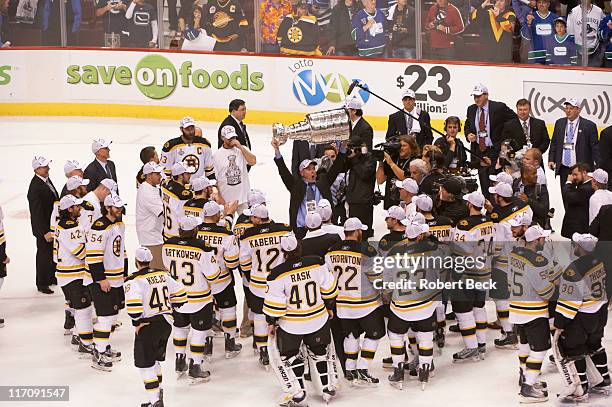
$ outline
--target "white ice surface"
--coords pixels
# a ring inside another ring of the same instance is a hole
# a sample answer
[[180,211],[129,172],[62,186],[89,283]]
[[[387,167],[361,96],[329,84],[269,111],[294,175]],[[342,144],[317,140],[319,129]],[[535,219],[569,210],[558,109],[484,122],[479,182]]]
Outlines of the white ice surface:
[[[2,118],[0,128],[0,204],[4,210],[8,254],[11,259],[7,277],[0,293],[0,315],[6,319],[6,326],[0,330],[0,385],[70,385],[70,403],[22,402],[18,403],[0,402],[0,406],[130,406],[139,406],[147,397],[132,358],[133,331],[125,310],[119,315],[124,326],[112,336],[113,345],[125,355],[110,374],[91,369],[89,361],[79,360],[69,344],[69,337],[63,336],[64,300],[58,286],[52,296],[37,294],[35,286],[35,241],[31,233],[26,195],[32,172],[30,163],[33,154],[43,154],[52,160],[51,177],[58,189],[64,185],[63,165],[66,159],[76,159],[86,163],[91,162],[90,141],[96,137],[112,138],[111,157],[117,165],[121,195],[129,204],[125,222],[127,226],[127,246],[130,259],[137,242],[134,225],[135,175],[141,164],[138,158],[139,150],[146,145],[155,145],[159,151],[164,141],[178,134],[178,121],[168,121],[77,118]],[[426,407],[443,406],[518,406],[517,372],[518,368],[517,351],[494,349],[493,340],[500,334],[489,330],[487,360],[475,364],[451,365],[451,354],[460,349],[462,342],[458,334],[450,333],[442,355],[435,354],[436,371],[426,390],[422,392],[416,382],[408,381],[403,392],[391,388],[386,381],[389,372],[381,369],[380,359],[389,354],[387,339],[381,341],[372,369],[373,374],[381,379],[378,389],[350,389],[345,386],[331,405],[356,407],[377,405]],[[217,406],[274,406],[281,393],[273,374],[261,370],[251,350],[251,338],[238,340],[243,344],[243,353],[233,360],[222,359],[223,341],[216,338],[211,382],[192,387],[184,381],[177,382],[173,374],[174,358],[173,346],[170,340],[164,371],[165,402],[168,407]],[[259,162],[250,172],[252,186],[266,191],[272,218],[286,222],[288,195],[273,164],[269,126],[249,125],[249,133]],[[552,226],[559,232],[563,213],[557,180],[547,171],[552,205],[558,210]],[[544,376],[553,395],[562,389],[559,374],[549,372],[549,363],[544,363]],[[200,123],[206,136],[216,145],[217,123]],[[384,233],[381,204],[374,210],[376,237]],[[589,406],[611,406],[612,399],[596,399]],[[610,355],[612,330],[608,324],[605,343]],[[324,405],[311,391],[310,406]],[[282,150],[289,166],[291,150],[289,143]],[[494,319],[494,308],[489,307],[489,320]],[[242,290],[236,290],[241,302]],[[382,140],[383,134],[378,132],[377,138]]]

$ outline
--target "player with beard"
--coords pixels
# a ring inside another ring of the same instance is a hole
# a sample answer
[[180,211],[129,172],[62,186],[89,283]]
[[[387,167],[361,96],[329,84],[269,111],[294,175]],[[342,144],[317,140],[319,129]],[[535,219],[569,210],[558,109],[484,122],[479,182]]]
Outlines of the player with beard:
[[172,139],[166,142],[163,147],[160,159],[160,164],[164,166],[166,176],[173,176],[172,171],[174,164],[181,162],[193,168],[193,177],[207,176],[206,177],[214,180],[214,165],[213,167],[211,144],[207,139],[197,134],[197,129],[195,125],[195,121],[190,117],[185,117],[180,121],[181,136]]

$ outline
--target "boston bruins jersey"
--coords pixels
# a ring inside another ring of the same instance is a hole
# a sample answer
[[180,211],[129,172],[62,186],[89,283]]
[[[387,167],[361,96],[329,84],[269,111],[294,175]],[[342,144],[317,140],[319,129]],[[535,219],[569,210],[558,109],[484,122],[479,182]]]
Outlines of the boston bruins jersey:
[[163,316],[171,325],[173,321],[172,312],[174,307],[179,307],[187,303],[187,296],[185,287],[170,276],[168,272],[145,268],[134,273],[127,278],[124,287],[127,311],[136,326],[158,316]]
[[492,260],[492,268],[498,269],[507,272],[508,270],[508,257],[510,252],[513,248],[516,240],[512,235],[511,227],[508,222],[515,216],[530,210],[529,206],[519,199],[514,202],[505,206],[494,205],[490,215],[491,221],[495,224],[494,245],[494,254]]
[[205,138],[196,135],[192,144],[186,144],[180,136],[170,140],[164,144],[160,158],[160,164],[164,166],[164,171],[167,176],[171,176],[171,170],[173,165],[178,162],[183,162],[196,170],[192,177],[196,177],[205,176],[209,178],[214,178],[214,171],[211,146],[210,142]]
[[192,198],[183,203],[183,208],[185,216],[192,216],[203,219],[203,210],[204,204],[209,200],[202,198]]
[[[243,34],[241,31],[248,26],[248,21],[239,2],[232,0],[221,1],[217,0],[212,0],[203,6],[203,18],[206,22],[206,27],[207,33],[219,42],[224,43],[239,39]],[[242,42],[245,40],[242,37]]]
[[60,286],[64,286],[76,280],[83,280],[83,285],[89,285],[92,281],[86,263],[85,235],[79,226],[78,222],[72,220],[64,219],[59,222],[55,228],[54,237],[53,258],[56,265],[56,277]]
[[338,296],[336,302],[338,317],[342,319],[356,319],[365,317],[382,305],[381,294],[373,287],[373,280],[382,278],[382,273],[376,273],[373,268],[373,259],[377,254],[376,249],[364,242],[349,240],[344,240],[332,246],[325,256],[325,261],[328,267],[338,282]]
[[253,225],[250,220],[250,217],[246,215],[242,214],[240,214],[236,220],[236,222],[232,230],[235,236],[239,237],[240,238],[245,231],[247,229],[253,226]]
[[463,273],[464,277],[481,282],[489,281],[491,273],[491,260],[494,250],[493,241],[495,229],[493,223],[487,215],[472,215],[459,221],[455,227],[451,230],[451,242],[452,250],[455,255],[477,258],[475,257],[482,257],[484,261],[483,267],[471,268],[467,268]]
[[430,220],[426,219],[426,222],[429,226],[429,234],[434,237],[440,242],[447,242],[450,240],[450,236],[453,225],[453,223],[451,219],[445,216],[439,215]]
[[508,260],[509,270],[509,276],[508,280],[510,296],[510,323],[523,324],[538,318],[548,318],[548,301],[555,291],[555,287],[550,281],[552,269],[551,264],[547,258],[538,253],[524,247],[515,247],[511,252]]
[[285,16],[277,32],[277,40],[280,46],[280,50],[282,54],[303,55],[322,55],[318,45],[319,41],[319,29],[316,16],[311,15],[299,17],[293,14]]
[[193,197],[193,193],[188,188],[173,180],[170,180],[161,186],[162,201],[164,209],[164,222],[163,235],[165,239],[178,236],[179,228],[179,221],[184,215],[184,211],[183,207],[186,202]]
[[106,279],[110,283],[111,287],[122,287],[124,280],[125,262],[126,258],[125,251],[125,225],[120,221],[113,222],[104,216],[94,222],[87,236],[86,245],[86,259],[93,281],[97,282]]
[[203,223],[198,231],[197,238],[204,242],[207,246],[212,248],[216,256],[217,263],[220,269],[220,275],[215,281],[212,288],[212,293],[216,294],[221,292],[233,282],[233,274],[234,270],[238,269],[239,259],[239,246],[236,237],[225,227],[212,223]]
[[278,325],[285,331],[292,334],[303,335],[315,332],[321,328],[328,319],[326,303],[331,310],[333,303],[333,299],[337,294],[337,288],[335,279],[320,257],[316,256],[306,256],[297,260],[284,262],[273,268],[267,278],[267,289],[263,309],[264,314],[274,319],[278,319]]
[[249,282],[249,288],[252,294],[260,298],[265,298],[267,276],[274,267],[281,263],[283,259],[281,251],[280,241],[280,237],[288,234],[292,231],[288,225],[274,222],[270,222],[251,227],[240,237],[240,253],[239,257],[240,269],[248,278]]
[[386,256],[393,246],[402,241],[406,238],[405,233],[401,231],[392,231],[381,237],[381,238],[378,244],[378,253],[382,256]]
[[559,297],[556,308],[556,312],[567,319],[573,319],[578,312],[587,313],[594,313],[600,310],[601,307],[606,305],[608,298],[606,291],[606,270],[602,261],[592,253],[575,260],[566,268],[561,277],[559,288]]
[[166,241],[162,247],[162,259],[165,267],[173,278],[184,285],[187,292],[187,297],[188,303],[181,308],[180,313],[194,313],[201,309],[207,304],[212,302],[211,289],[213,283],[219,277],[220,271],[213,248],[208,247],[201,241],[195,238],[191,239],[182,239],[177,236]]

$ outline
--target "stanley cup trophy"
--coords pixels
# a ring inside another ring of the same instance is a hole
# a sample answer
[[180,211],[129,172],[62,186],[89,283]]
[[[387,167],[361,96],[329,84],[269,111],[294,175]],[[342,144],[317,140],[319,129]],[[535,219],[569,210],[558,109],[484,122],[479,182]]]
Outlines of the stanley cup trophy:
[[312,113],[306,115],[305,119],[297,123],[288,126],[278,123],[273,124],[272,128],[273,132],[273,138],[277,140],[282,144],[286,143],[288,139],[299,140],[306,140],[313,144],[324,144],[339,141],[344,141],[349,139],[350,131],[350,120],[347,112],[345,108],[336,109]]

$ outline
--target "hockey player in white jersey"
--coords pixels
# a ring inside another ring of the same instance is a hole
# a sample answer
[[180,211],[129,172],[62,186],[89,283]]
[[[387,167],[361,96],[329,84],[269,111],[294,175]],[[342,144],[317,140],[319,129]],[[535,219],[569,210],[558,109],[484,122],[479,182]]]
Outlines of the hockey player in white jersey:
[[185,287],[172,278],[167,272],[149,268],[154,256],[150,250],[144,247],[139,247],[135,252],[135,262],[137,271],[127,278],[124,285],[127,311],[135,328],[134,345],[134,363],[141,375],[148,398],[148,402],[141,404],[141,407],[163,407],[162,370],[161,362],[165,361],[167,343],[172,329],[172,309],[180,308],[188,302]]
[[116,351],[111,348],[111,333],[113,324],[117,321],[119,311],[124,308],[125,299],[123,287],[124,277],[128,271],[127,259],[125,255],[125,227],[122,218],[124,203],[118,195],[110,194],[104,200],[103,216],[94,221],[86,241],[86,260],[94,283],[89,286],[98,319],[94,327],[93,337],[94,343],[92,367],[100,370],[111,371],[113,363],[121,360],[121,352]]
[[183,163],[192,168],[194,177],[206,176],[208,178],[214,178],[214,168],[212,158],[211,144],[206,138],[196,135],[195,121],[190,117],[185,117],[180,122],[181,136],[171,139],[164,144],[159,162],[165,167],[165,174],[173,177],[172,170],[175,163]]
[[[89,227],[90,227],[94,220],[95,220],[102,216],[101,212],[101,208],[106,197],[107,196],[112,193],[117,194],[117,183],[108,177],[100,182],[100,184],[92,191],[86,194],[83,198],[84,201],[89,203],[93,208],[92,213],[87,213],[87,219]],[[83,224],[84,230],[88,229]]]
[[281,245],[283,262],[273,268],[267,278],[267,287],[263,308],[268,324],[271,363],[284,392],[280,406],[307,406],[304,378],[304,364],[309,363],[311,380],[322,397],[327,402],[335,395],[333,362],[328,357],[328,348],[331,342],[329,320],[333,313],[333,301],[337,294],[337,287],[335,278],[319,256],[301,256],[301,247],[293,234],[281,236]]
[[171,172],[171,178],[161,186],[162,199],[164,207],[164,228],[163,233],[164,239],[168,239],[178,236],[179,224],[180,219],[185,215],[183,205],[194,196],[189,187],[190,179],[195,169],[182,162],[173,164]]
[[[179,230],[179,235],[167,240],[162,247],[162,256],[165,268],[169,271],[170,275],[186,287],[188,303],[182,307],[179,311],[174,313],[173,341],[176,354],[175,370],[179,377],[188,372],[191,384],[195,384],[210,380],[210,371],[203,369],[205,339],[212,335],[212,324],[213,308],[211,290],[212,283],[218,278],[220,272],[213,248],[206,246],[202,241],[197,239],[197,229],[203,220],[192,216],[186,216],[180,221]],[[191,358],[187,366],[186,353],[187,340],[191,330],[190,347]]]
[[190,184],[190,189],[193,194],[192,198],[188,200],[183,204],[183,208],[185,215],[189,215],[202,218],[203,220],[202,210],[205,203],[212,199],[213,189],[216,182],[205,177],[199,177],[195,178],[192,176],[189,182]]
[[343,226],[332,224],[333,209],[331,203],[326,199],[322,199],[317,202],[317,211],[321,217],[322,221],[321,229],[326,233],[334,233],[339,235],[341,239],[345,238]]

